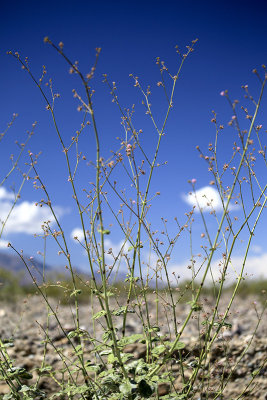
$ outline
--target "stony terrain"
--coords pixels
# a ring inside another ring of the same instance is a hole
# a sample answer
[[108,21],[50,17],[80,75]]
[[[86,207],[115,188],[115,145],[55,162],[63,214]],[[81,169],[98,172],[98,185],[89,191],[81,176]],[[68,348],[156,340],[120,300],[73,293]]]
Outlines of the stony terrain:
[[[216,390],[223,374],[224,380],[229,379],[224,396],[218,399],[237,399],[239,394],[243,391],[252,378],[253,373],[261,368],[249,389],[254,388],[252,395],[248,389],[241,399],[250,399],[267,400],[267,365],[263,366],[267,356],[267,319],[265,314],[254,336],[254,331],[263,305],[254,298],[239,299],[235,300],[228,320],[232,325],[230,329],[225,329],[217,339],[209,356],[211,374],[209,387],[211,392],[205,399],[214,398],[211,391]],[[22,301],[11,304],[0,303],[0,337],[3,342],[12,337],[14,341],[14,346],[8,349],[10,357],[15,361],[15,365],[32,372],[34,377],[32,383],[36,380],[37,373],[34,369],[42,364],[43,356],[43,346],[41,342],[45,337],[43,329],[46,327],[47,315],[45,306],[39,297],[30,297]],[[200,330],[204,328],[202,324],[199,329],[198,314],[196,311],[181,339],[186,344],[183,354],[185,358],[185,376],[189,377],[192,372],[190,365],[199,354],[199,347],[201,339]],[[49,326],[49,335],[51,342],[47,347],[46,364],[52,366],[54,370],[59,370],[62,366],[60,358],[52,346],[60,347],[65,356],[71,358],[72,350],[69,345],[67,339],[59,328],[55,318],[51,316]],[[60,320],[65,331],[69,332],[74,329],[74,306],[58,305],[54,300],[52,303],[59,316]],[[166,319],[168,312],[168,304],[160,308],[159,320],[161,323],[161,334],[173,339],[174,327],[170,318]],[[81,328],[93,335],[92,313],[91,305],[81,304],[80,309],[80,318]],[[127,325],[127,331],[129,335],[142,332],[142,327],[136,314],[129,314]],[[41,377],[39,381],[39,387],[47,393],[47,398],[56,390],[57,384],[48,377]],[[125,352],[133,353],[135,358],[143,357],[145,353],[145,344],[135,343],[125,347]],[[183,322],[188,312],[190,306],[186,304],[178,304],[176,312],[178,325]],[[179,366],[174,359],[170,367],[176,377],[174,384],[175,389],[179,391],[182,384],[181,378],[177,373]],[[214,302],[210,299],[203,299],[203,307],[202,316],[211,310]],[[149,304],[151,315],[151,321],[155,320],[155,304],[151,297]],[[101,338],[103,331],[100,323],[96,323],[95,328],[96,337]],[[159,394],[163,395],[168,393],[170,389],[168,385],[162,384],[159,389]],[[8,386],[0,382],[0,396],[8,392]],[[120,332],[122,324],[121,317],[115,317],[117,322],[116,326]],[[228,300],[226,296],[222,301],[221,312]],[[84,354],[90,359],[90,344]],[[242,359],[238,365],[233,371],[232,368],[242,355]],[[251,347],[245,350],[252,339]]]

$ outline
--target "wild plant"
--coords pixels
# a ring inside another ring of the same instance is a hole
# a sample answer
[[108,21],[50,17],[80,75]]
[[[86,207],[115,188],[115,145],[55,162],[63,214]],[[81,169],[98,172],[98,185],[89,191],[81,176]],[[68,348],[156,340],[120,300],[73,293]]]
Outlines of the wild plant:
[[[176,72],[171,72],[163,60],[156,58],[160,76],[157,86],[162,91],[166,104],[163,122],[153,112],[150,86],[144,87],[137,76],[129,75],[141,95],[145,116],[151,120],[151,133],[142,130],[135,121],[135,106],[126,109],[121,103],[116,85],[105,73],[103,80],[120,112],[124,137],[119,139],[118,150],[111,151],[110,158],[104,158],[105,149],[95,114],[93,84],[101,48],[96,48],[96,59],[90,71],[84,76],[77,62],[72,62],[64,52],[62,42],[57,46],[47,37],[45,41],[66,61],[70,73],[79,76],[84,94],[77,89],[73,89],[78,111],[82,113],[82,123],[69,143],[60,128],[56,111],[56,100],[59,96],[53,89],[52,80],[46,78],[47,72],[44,66],[41,79],[37,79],[31,71],[28,60],[22,59],[18,53],[9,52],[21,65],[41,94],[66,161],[67,177],[80,221],[81,234],[74,237],[87,256],[89,280],[75,272],[68,239],[46,185],[38,171],[37,156],[29,151],[28,171],[26,175],[42,193],[42,200],[36,205],[50,208],[54,220],[43,223],[44,243],[51,238],[56,241],[71,279],[71,287],[61,282],[54,283],[74,305],[74,328],[70,331],[66,329],[57,306],[49,296],[49,284],[45,281],[38,283],[25,257],[9,242],[9,247],[21,258],[36,287],[37,292],[47,308],[47,324],[39,326],[43,336],[43,362],[33,371],[18,367],[8,354],[9,342],[1,343],[1,378],[11,389],[2,399],[37,399],[41,398],[82,399],[141,399],[145,398],[180,399],[222,399],[230,379],[251,344],[266,307],[266,301],[258,315],[258,324],[239,358],[232,364],[229,359],[227,366],[218,366],[211,352],[220,345],[223,331],[231,328],[228,317],[239,288],[245,277],[245,267],[249,249],[258,223],[266,207],[266,185],[262,174],[256,175],[256,160],[261,168],[266,167],[266,148],[261,126],[257,119],[267,77],[265,65],[263,75],[253,70],[260,83],[260,94],[255,101],[246,86],[242,87],[254,110],[243,107],[239,110],[237,100],[232,101],[227,91],[220,93],[228,100],[233,115],[227,128],[217,121],[216,112],[212,119],[215,129],[215,142],[209,144],[208,156],[197,146],[199,154],[207,164],[209,172],[212,176],[210,184],[216,188],[220,201],[221,211],[217,211],[211,198],[199,198],[196,179],[189,180],[193,207],[180,220],[174,218],[175,228],[162,216],[162,227],[155,227],[150,217],[152,200],[162,195],[159,191],[154,192],[152,183],[158,169],[166,164],[159,161],[160,149],[168,128],[167,122],[174,108],[175,93],[183,67],[198,40],[193,40],[185,54],[175,47],[179,62]],[[79,140],[89,130],[94,136],[96,160],[87,164],[94,170],[95,178],[94,182],[84,184],[83,193],[79,192],[78,171],[81,163],[87,159],[84,149],[80,151]],[[171,260],[177,244],[183,235],[189,237],[191,257],[187,266],[192,275],[185,286],[176,272],[170,273]],[[219,148],[225,129],[234,128],[235,134],[234,147],[229,159],[222,163]],[[197,322],[199,335],[194,349],[188,350],[183,340],[186,330],[193,320]],[[232,265],[232,258],[244,232],[247,239],[241,270]],[[207,242],[196,256],[192,243],[194,226],[203,222],[202,238]],[[88,323],[93,326],[89,332],[81,324],[79,296],[88,295]],[[50,321],[55,321],[63,336],[70,352],[57,345],[50,334]],[[117,254],[108,244],[115,223],[123,238]],[[213,304],[208,310],[203,293],[207,282],[213,286]],[[46,360],[50,347],[61,361],[61,369],[57,370]],[[240,389],[240,398],[248,391],[265,364],[266,360],[253,373],[249,384]],[[180,322],[179,307],[189,292],[191,297],[187,303],[187,316]],[[44,378],[59,388],[53,392],[42,390],[39,383]],[[148,153],[142,137],[149,134],[154,148],[151,157]],[[131,345],[142,344],[143,356],[135,359]],[[226,303],[222,303],[224,289],[229,282],[234,285]],[[134,316],[139,333],[130,332],[128,321]],[[239,206],[244,216],[240,222],[234,215]],[[241,128],[240,111],[245,115],[246,129]],[[121,277],[121,271],[125,271],[125,282],[116,283],[117,277]],[[128,187],[121,187],[121,176],[128,178]],[[232,267],[236,276],[236,281],[229,273]],[[163,395],[160,389],[165,385],[168,389]]]

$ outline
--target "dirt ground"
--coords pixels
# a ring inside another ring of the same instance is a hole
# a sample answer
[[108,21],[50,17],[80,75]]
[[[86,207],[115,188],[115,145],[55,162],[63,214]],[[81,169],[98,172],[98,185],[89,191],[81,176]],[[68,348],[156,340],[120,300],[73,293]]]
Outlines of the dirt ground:
[[[217,399],[238,399],[240,394],[245,391],[241,399],[248,399],[267,400],[267,323],[266,312],[263,316],[256,333],[254,332],[263,306],[256,298],[236,298],[227,321],[232,325],[219,334],[209,355],[209,384],[207,384],[207,375],[204,371],[200,371],[200,379],[206,388],[206,397],[194,395],[193,400],[212,399],[219,388],[220,382],[227,383],[223,396]],[[42,364],[43,356],[43,346],[41,342],[45,337],[44,332],[47,322],[47,310],[40,297],[34,296],[12,304],[0,303],[0,336],[2,341],[6,342],[12,337],[13,345],[7,349],[15,367],[22,367],[33,374],[33,379],[29,383],[36,381],[37,373],[34,369]],[[199,314],[195,313],[180,339],[186,344],[183,353],[186,379],[191,376],[193,363],[200,354],[201,336],[200,330],[203,329],[198,318]],[[71,358],[72,350],[69,345],[67,338],[59,328],[56,319],[52,316],[49,323],[49,336],[52,342],[47,347],[46,364],[51,366],[56,371],[60,370],[62,363],[52,345],[61,348],[64,355]],[[74,329],[74,306],[59,305],[52,301],[53,306],[57,312],[61,323],[67,333]],[[159,309],[159,318],[160,334],[172,339],[174,338],[174,323],[170,318],[166,319],[168,311],[166,306]],[[80,309],[80,327],[93,336],[92,312],[91,304],[81,304]],[[41,377],[39,381],[39,388],[45,392],[48,398],[58,390],[57,384],[48,377]],[[126,329],[128,335],[142,332],[142,327],[136,314],[129,314]],[[179,373],[178,361],[174,358],[166,368],[172,369],[175,379],[172,390],[180,391],[182,387],[182,379]],[[132,353],[136,359],[144,357],[145,351],[145,344],[135,343],[125,347],[125,352]],[[188,312],[190,306],[186,304],[179,304],[176,311],[177,323],[180,327]],[[209,312],[213,306],[213,299],[204,299],[200,319]],[[149,301],[151,322],[155,322],[155,304],[152,297]],[[166,395],[171,389],[167,384],[161,384],[158,391],[161,396]],[[102,326],[96,322],[94,335],[100,339],[103,332]],[[0,381],[0,399],[8,390],[8,386]],[[116,317],[115,323],[119,333],[122,327],[121,317]],[[91,356],[89,344],[85,351],[85,356],[89,361]],[[227,297],[222,300],[221,312],[225,307],[229,299]],[[245,390],[255,374],[254,382]]]

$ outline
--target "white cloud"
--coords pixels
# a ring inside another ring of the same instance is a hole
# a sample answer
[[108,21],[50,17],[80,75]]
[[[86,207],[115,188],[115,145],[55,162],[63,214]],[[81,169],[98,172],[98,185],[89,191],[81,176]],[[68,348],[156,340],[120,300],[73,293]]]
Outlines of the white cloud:
[[[213,209],[216,211],[222,211],[223,209],[222,201],[218,192],[215,188],[209,186],[205,186],[205,187],[199,189],[194,192],[191,192],[187,194],[183,194],[182,197],[185,202],[191,206],[196,206],[196,211],[199,211],[197,203],[198,200],[199,207],[203,210],[203,212],[211,211]],[[236,206],[231,205],[230,204],[229,209],[236,208]]]
[[74,237],[77,237],[80,242],[82,242],[84,240],[84,236],[83,231],[81,228],[75,228],[72,230],[70,235],[71,239],[75,240]]
[[[119,243],[114,243],[109,239],[105,239],[105,250],[107,251],[111,248],[113,253],[116,258],[122,250],[123,253],[127,253],[130,246],[128,242],[127,241],[124,245],[124,241],[120,241]],[[107,254],[106,255],[107,259],[113,260],[113,258],[111,255]]]
[[[127,242],[123,247],[124,241],[121,241],[117,243],[113,243],[109,238],[105,237],[105,250],[107,251],[111,248],[113,253],[115,257],[120,253],[122,246],[124,252],[127,252],[129,247],[129,243]],[[74,228],[71,232],[70,237],[75,241],[74,237],[78,237],[78,240],[81,242],[85,241],[84,240],[83,230],[82,229],[77,227],[78,228]],[[107,258],[111,258],[113,257],[108,254],[107,253]]]
[[[41,225],[46,221],[51,220],[51,225],[55,222],[51,210],[46,206],[41,207],[37,206],[36,207],[34,202],[22,201],[24,202],[18,202],[14,207],[8,219],[4,228],[4,233],[7,234],[15,233],[34,234],[42,233]],[[6,191],[3,187],[1,187],[0,194],[0,219],[3,223],[5,221],[13,205],[14,197],[11,193]],[[62,216],[65,212],[62,207],[55,206],[54,209],[58,217]]]
[[[243,274],[243,276],[247,276],[250,278],[262,278],[267,279],[267,253],[256,256],[250,256],[247,258]],[[238,257],[236,256],[231,258],[231,264],[229,264],[227,273],[226,284],[234,283],[241,271],[243,263],[243,257]],[[168,270],[170,277],[173,272],[175,272],[176,276],[179,275],[181,281],[191,279],[192,275],[192,271],[186,267],[191,263],[182,263],[180,264],[169,265]],[[220,260],[215,260],[211,265],[212,274],[215,280],[221,276],[220,270],[221,270],[220,264]],[[205,266],[203,266],[199,273],[197,277],[198,282],[202,277],[204,272]],[[195,263],[195,271],[199,271],[198,270],[200,266],[200,262]],[[211,275],[209,271],[206,282],[209,283],[211,280]]]
[[[129,242],[125,243],[122,239],[122,241],[116,243],[112,242],[109,238],[105,237],[105,257],[107,262],[111,263],[114,261],[114,257],[116,258],[121,252],[126,253],[127,253],[130,246]],[[77,236],[79,241],[82,242],[84,241],[84,237],[82,229],[77,227],[72,230],[70,236],[78,245],[79,243],[73,238]],[[109,254],[109,249],[112,249],[112,254],[114,255]],[[83,254],[86,256],[87,254],[85,250]],[[130,258],[130,256],[132,254],[128,254]],[[125,267],[124,263],[123,261],[123,266]]]
[[251,247],[251,251],[256,254],[258,254],[262,253],[262,247],[258,245],[252,245]]
[[5,240],[0,239],[0,249],[4,249],[8,247],[7,246],[9,242]]
[[12,193],[7,191],[4,187],[0,187],[0,201],[3,200],[13,200],[15,199],[15,195]]
[[[263,253],[263,254],[255,256],[249,256],[247,259],[245,267],[245,272],[249,275],[254,278],[261,278],[259,277],[267,278],[267,253]],[[240,272],[242,265],[243,261],[243,257],[233,257],[232,262],[232,264],[236,266],[238,272],[239,270]]]

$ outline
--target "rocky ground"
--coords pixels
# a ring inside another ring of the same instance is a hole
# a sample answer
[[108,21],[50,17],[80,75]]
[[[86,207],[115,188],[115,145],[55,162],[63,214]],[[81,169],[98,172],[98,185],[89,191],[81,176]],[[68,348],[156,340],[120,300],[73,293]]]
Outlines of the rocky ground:
[[[267,400],[267,368],[265,363],[267,355],[267,321],[265,312],[255,334],[254,333],[263,304],[253,297],[244,299],[239,298],[235,300],[228,321],[233,327],[225,329],[218,337],[209,356],[209,383],[205,399],[213,398],[220,382],[228,382],[223,395],[217,399],[237,399],[239,394],[244,390],[252,378],[253,374],[257,375],[252,384],[245,392],[242,399],[250,399]],[[41,366],[43,358],[43,347],[44,332],[47,322],[47,311],[41,298],[34,296],[12,304],[0,303],[0,339],[6,343],[8,339],[13,338],[13,347],[8,347],[8,352],[15,366],[24,368],[33,374],[32,383],[36,381],[37,373],[35,369]],[[199,354],[201,339],[201,332],[205,326],[200,324],[199,318],[203,320],[211,310],[215,301],[211,299],[202,299],[203,308],[201,312],[195,312],[181,338],[185,345],[183,352],[186,380],[192,373],[192,366]],[[56,319],[51,315],[49,325],[49,335],[51,342],[47,347],[46,364],[51,366],[56,371],[62,367],[62,363],[55,349],[60,347],[64,355],[71,359],[72,350],[68,344],[68,340],[59,328]],[[51,301],[65,331],[70,333],[74,328],[74,306],[59,305],[54,301]],[[174,338],[174,323],[168,315],[169,310],[168,301],[162,300],[163,306],[159,307],[160,334],[172,339]],[[93,335],[92,311],[91,305],[81,304],[80,309],[80,320],[81,328]],[[48,377],[41,377],[38,384],[48,398],[58,389],[55,381]],[[142,333],[142,327],[136,314],[130,314],[127,323],[127,334]],[[178,392],[182,387],[182,380],[178,371],[179,365],[177,360],[173,359],[170,365],[165,367],[171,369],[175,377],[174,387]],[[125,352],[132,353],[136,359],[144,357],[145,351],[145,344],[135,343],[127,346]],[[189,304],[178,304],[176,312],[177,324],[181,326],[190,308]],[[155,303],[151,297],[149,303],[151,321],[155,323]],[[98,321],[95,325],[95,336],[100,339],[103,332],[102,325]],[[159,388],[160,397],[171,391],[169,385],[163,384]],[[4,382],[0,382],[0,399],[8,391],[8,387]],[[117,329],[120,333],[122,325],[122,317],[115,317]],[[223,311],[229,299],[224,296],[219,312]],[[205,385],[207,377],[204,371],[199,371]],[[85,358],[90,359],[90,345],[85,352]],[[232,369],[240,358],[242,358],[237,367]],[[196,395],[195,400],[204,398]],[[114,303],[112,307],[119,307]]]

